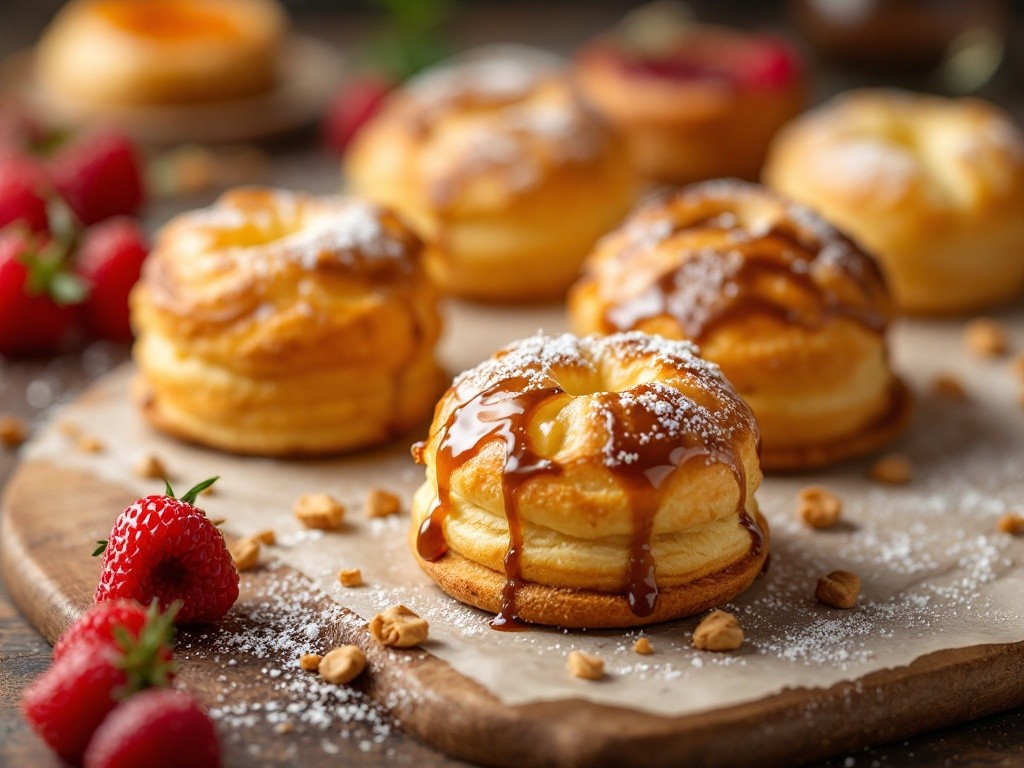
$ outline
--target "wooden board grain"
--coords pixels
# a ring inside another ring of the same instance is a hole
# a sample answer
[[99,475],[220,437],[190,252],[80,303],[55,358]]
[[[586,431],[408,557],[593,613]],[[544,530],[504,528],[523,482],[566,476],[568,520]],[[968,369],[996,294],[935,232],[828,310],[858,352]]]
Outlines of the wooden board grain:
[[[393,651],[375,645],[361,626],[341,624],[331,642],[355,642],[367,651],[371,669],[360,685],[377,700],[391,702],[391,710],[408,732],[454,756],[493,766],[710,766],[779,765],[803,762],[898,738],[1024,704],[1024,643],[969,647],[930,654],[905,667],[882,671],[826,689],[794,689],[751,703],[684,717],[664,717],[576,700],[506,706],[479,685],[453,671],[445,662],[419,651]],[[3,577],[17,605],[51,642],[90,604],[99,566],[89,555],[89,531],[107,528],[118,511],[131,501],[131,492],[77,470],[57,469],[44,461],[22,463],[7,486],[0,525],[0,553]],[[213,662],[214,647],[203,630],[186,630],[189,654],[180,679],[211,706],[222,698],[224,666]],[[249,736],[270,751],[288,748],[291,757],[310,760],[321,749],[315,733],[254,730]],[[243,595],[221,629],[229,632],[251,620],[252,596],[275,571],[266,567],[243,576]],[[237,703],[257,703],[269,692],[255,671],[266,659],[239,658],[226,674],[258,682],[232,691]],[[311,586],[295,590],[294,601],[310,601],[310,610],[321,610],[326,599]]]

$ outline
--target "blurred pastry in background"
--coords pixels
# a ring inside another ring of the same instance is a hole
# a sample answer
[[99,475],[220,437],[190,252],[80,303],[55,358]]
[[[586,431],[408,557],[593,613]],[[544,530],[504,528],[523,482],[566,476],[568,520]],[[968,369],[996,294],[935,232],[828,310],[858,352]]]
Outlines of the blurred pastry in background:
[[797,53],[786,43],[774,37],[750,34],[722,27],[694,24],[674,3],[655,3],[632,13],[616,31],[590,42],[575,55],[574,76],[585,99],[625,137],[634,165],[644,177],[659,182],[679,184],[726,176],[756,179],[773,133],[800,111],[805,101],[805,83]]
[[772,147],[764,171],[764,181],[784,194],[813,207],[879,257],[900,309],[913,313],[932,314],[970,311],[1013,299],[1024,289],[1024,133],[1004,111],[979,99],[951,99],[891,90],[864,90],[844,94],[793,122],[779,134]]
[[816,214],[757,185],[736,181],[713,181],[690,186],[642,206],[621,227],[602,240],[586,265],[586,273],[568,297],[573,330],[581,333],[635,330],[698,343],[704,357],[716,363],[756,415],[763,440],[762,467],[771,470],[805,470],[869,452],[894,438],[905,425],[911,407],[908,392],[891,370],[885,341],[891,302],[881,273],[872,258]]
[[520,54],[471,59],[426,72],[395,93],[380,112],[356,136],[346,156],[345,171],[352,190],[399,208],[436,248],[428,254],[427,267],[432,277],[445,292],[486,301],[534,301],[559,297],[575,277],[580,263],[598,238],[625,215],[635,198],[634,176],[622,145],[575,97],[565,75],[545,57]]
[[286,15],[275,0],[73,0],[62,8],[43,35],[37,49],[37,75],[40,85],[53,97],[98,108],[188,104],[223,101],[261,95],[275,86],[279,51],[288,26]]
[[441,328],[434,289],[421,266],[423,244],[394,213],[355,198],[319,197],[262,188],[241,188],[225,194],[214,206],[175,217],[158,234],[154,249],[130,300],[137,339],[133,354],[140,371],[136,395],[144,416],[160,430],[197,443],[237,453],[265,455],[324,454],[356,449],[383,442],[428,418],[444,379],[433,353]]

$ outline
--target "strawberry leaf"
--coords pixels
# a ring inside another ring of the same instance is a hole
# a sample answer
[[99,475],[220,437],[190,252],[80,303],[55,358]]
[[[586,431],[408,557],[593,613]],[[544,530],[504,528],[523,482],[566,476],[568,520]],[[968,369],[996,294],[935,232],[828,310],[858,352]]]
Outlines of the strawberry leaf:
[[52,277],[49,284],[48,292],[57,305],[66,306],[82,303],[89,294],[89,288],[86,282],[78,276],[67,272],[57,272]]
[[201,493],[214,484],[219,478],[219,476],[215,476],[198,484],[185,493],[179,500],[191,505],[194,505],[199,494]]
[[96,544],[98,545],[92,553],[91,557],[96,557],[102,555],[105,551],[108,545],[108,540],[97,540]]

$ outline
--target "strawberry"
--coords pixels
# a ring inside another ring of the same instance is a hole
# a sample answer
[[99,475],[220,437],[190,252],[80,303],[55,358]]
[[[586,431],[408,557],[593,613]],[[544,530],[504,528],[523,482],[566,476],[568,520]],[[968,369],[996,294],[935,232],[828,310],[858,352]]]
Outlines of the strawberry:
[[75,318],[74,304],[84,299],[85,289],[80,280],[64,269],[64,248],[53,242],[42,244],[23,231],[9,228],[0,232],[0,355],[26,355],[50,353],[58,348],[73,326]]
[[44,168],[29,157],[15,153],[0,158],[0,228],[16,222],[35,232],[46,232],[48,228],[47,199],[50,189],[50,181]]
[[25,690],[22,702],[23,715],[38,735],[62,758],[74,762],[80,760],[95,730],[121,700],[142,689],[166,685],[171,669],[170,658],[175,607],[161,615],[157,614],[144,625],[136,638],[132,638],[127,630],[115,631],[115,644],[83,642],[73,645],[44,673]]
[[220,768],[220,748],[215,727],[203,708],[190,696],[180,691],[152,689],[135,695],[112,712],[97,730],[85,753],[84,768],[178,768],[183,765],[192,768]]
[[144,200],[144,191],[140,161],[133,143],[124,135],[109,130],[74,138],[58,149],[50,164],[54,185],[81,222],[87,226],[116,215],[131,215],[137,212]]
[[89,295],[83,307],[83,319],[87,330],[95,337],[121,343],[131,343],[132,335],[129,319],[128,295],[140,276],[142,264],[148,252],[146,237],[137,223],[130,218],[116,217],[91,227],[83,235],[77,258],[77,273],[90,287]]
[[391,83],[381,77],[365,76],[353,80],[348,86],[335,97],[326,115],[322,129],[324,143],[339,155],[343,153],[358,130],[376,114],[392,88]]
[[132,639],[137,639],[149,615],[149,611],[139,603],[133,600],[114,600],[97,604],[84,613],[76,622],[61,635],[53,650],[53,661],[59,661],[67,652],[80,645],[116,645],[115,629],[122,626]]
[[177,620],[182,623],[212,622],[222,617],[238,598],[239,577],[222,535],[202,510],[194,506],[197,495],[215,482],[216,477],[197,485],[177,500],[168,483],[165,495],[153,495],[140,499],[124,510],[115,522],[109,541],[100,542],[94,555],[104,554],[102,573],[95,595],[96,602],[120,598],[130,598],[146,604],[155,599],[164,607],[177,600],[183,601]]

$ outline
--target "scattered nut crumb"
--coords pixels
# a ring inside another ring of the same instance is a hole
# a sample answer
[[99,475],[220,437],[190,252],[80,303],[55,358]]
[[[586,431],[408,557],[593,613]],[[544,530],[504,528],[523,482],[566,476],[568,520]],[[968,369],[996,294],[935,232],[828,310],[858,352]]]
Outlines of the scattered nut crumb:
[[141,478],[156,479],[164,479],[167,475],[166,468],[162,461],[155,454],[147,454],[135,465],[134,470],[135,474]]
[[1012,535],[1016,535],[1024,532],[1024,515],[1016,513],[1008,513],[1001,516],[996,526],[1000,532]]
[[363,672],[366,666],[366,656],[358,646],[352,645],[345,645],[333,649],[323,656],[319,665],[319,674],[326,681],[333,684],[345,684],[351,682]]
[[889,454],[879,459],[870,469],[870,478],[888,484],[906,484],[910,481],[912,472],[910,463],[905,457],[899,454]]
[[977,318],[966,324],[964,331],[964,339],[968,350],[976,355],[986,357],[996,357],[1004,355],[1008,350],[1008,342],[1005,330],[1002,324],[990,318]]
[[211,523],[216,527],[218,527],[222,525],[226,522],[226,518],[222,517],[216,518],[209,518]]
[[328,494],[316,493],[314,494],[306,494],[298,498],[294,506],[294,515],[302,525],[308,528],[324,530],[335,529],[341,525],[345,511],[345,507]]
[[215,485],[211,485],[206,488],[200,492],[200,495],[212,495],[216,493],[216,489]]
[[643,655],[649,655],[654,653],[654,650],[648,638],[646,637],[639,637],[634,644],[632,648],[635,653]]
[[70,439],[76,439],[81,436],[81,429],[77,423],[66,420],[62,420],[57,426],[60,433],[64,436]]
[[596,680],[601,679],[604,675],[604,661],[597,656],[580,651],[574,650],[568,656],[567,663],[567,667],[570,673],[576,677],[588,680]]
[[299,660],[299,665],[302,670],[307,671],[317,671],[322,659],[321,655],[316,653],[304,653]]
[[362,586],[364,582],[361,570],[356,567],[351,569],[341,569],[338,575],[338,579],[342,586],[350,588]]
[[378,518],[396,514],[400,511],[401,503],[398,496],[382,489],[374,488],[369,493],[366,498],[364,510],[367,517],[372,518]]
[[856,606],[861,584],[859,576],[852,572],[836,570],[820,578],[817,584],[815,594],[818,601],[826,605],[847,610]]
[[93,454],[102,452],[105,450],[105,446],[103,442],[97,438],[89,436],[85,436],[80,438],[79,438],[76,444],[78,449],[84,453],[89,453]]
[[720,651],[729,651],[738,649],[742,644],[744,637],[743,632],[735,616],[722,610],[714,610],[701,620],[694,632],[692,642],[694,647],[699,650]]
[[9,448],[16,448],[25,442],[28,436],[28,429],[26,421],[19,416],[12,414],[0,414],[0,445]]
[[279,734],[286,734],[290,733],[294,730],[294,726],[292,722],[288,721],[276,723],[275,732]]
[[937,396],[945,399],[962,402],[968,399],[967,392],[960,380],[949,374],[939,374],[933,379],[932,386],[932,392]]
[[261,543],[270,546],[276,545],[276,532],[272,529],[267,529],[258,532],[253,537]]
[[842,501],[838,496],[821,486],[808,486],[799,491],[797,497],[797,515],[807,525],[816,529],[825,529],[835,526],[840,520],[842,509]]
[[260,555],[260,543],[256,538],[249,537],[238,540],[234,545],[228,548],[237,570],[241,572],[254,568],[258,563]]
[[427,622],[404,605],[397,605],[373,617],[369,625],[369,629],[376,640],[386,646],[400,648],[409,648],[418,645],[427,639],[429,626]]

